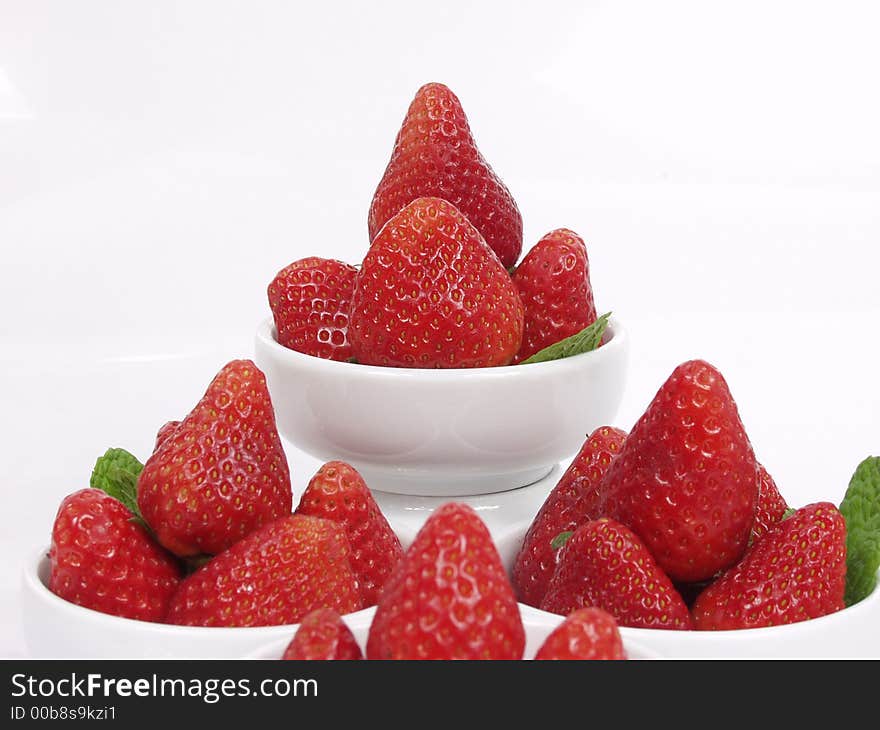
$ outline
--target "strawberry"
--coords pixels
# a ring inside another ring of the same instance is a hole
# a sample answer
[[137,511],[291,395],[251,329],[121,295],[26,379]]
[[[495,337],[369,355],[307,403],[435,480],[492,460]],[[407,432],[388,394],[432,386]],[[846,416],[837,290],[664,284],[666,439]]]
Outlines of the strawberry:
[[268,299],[275,323],[278,342],[285,347],[317,357],[343,361],[350,359],[352,355],[348,339],[349,313],[357,269],[340,261],[311,257],[293,262],[278,273],[268,287]]
[[161,426],[157,433],[154,450],[158,449],[165,440],[174,433],[181,422],[172,419]]
[[515,358],[515,363],[524,360],[541,350],[584,329],[595,321],[597,316],[589,274],[589,265],[585,244],[577,234],[567,229],[557,229],[544,236],[528,253],[517,267],[512,277],[524,305],[524,333],[521,347]]
[[176,560],[153,541],[145,529],[133,519],[133,515],[121,502],[98,489],[86,488],[66,497],[61,504],[54,523],[49,557],[50,563],[49,589],[62,598],[78,605],[108,614],[145,621],[160,622],[164,619],[171,598],[180,581],[180,569]]
[[581,608],[595,606],[609,612],[621,626],[662,629],[691,629],[688,609],[668,578],[659,567],[648,550],[635,534],[620,523],[603,518],[585,524],[578,528],[566,542],[540,608],[553,613],[567,615]]
[[702,630],[720,630],[754,628],[793,623],[826,615],[843,609],[846,574],[846,525],[843,517],[834,505],[826,502],[808,505],[776,525],[753,545],[739,563],[724,574],[700,594],[692,609],[695,628]]
[[302,497],[295,513],[325,518],[340,523],[345,529],[352,551],[350,561],[360,586],[364,607],[376,605],[382,588],[403,553],[400,541],[391,528],[360,474],[349,464],[339,461],[332,461],[322,466],[310,482]]
[[528,530],[514,564],[513,583],[520,601],[532,606],[539,606],[556,565],[558,551],[551,546],[555,538],[561,533],[573,530],[585,522],[601,517],[599,508],[602,501],[597,489],[604,474],[620,450],[626,437],[625,431],[605,426],[596,429],[586,441],[556,486],[548,496]]
[[613,616],[599,608],[583,608],[572,613],[549,635],[535,655],[535,660],[623,660],[627,658],[617,624]]
[[355,359],[364,364],[426,368],[457,368],[508,365],[520,347],[523,323],[523,306],[509,275],[478,232],[452,204],[437,198],[418,198],[390,219],[374,240],[357,276],[349,333]]
[[212,559],[185,579],[173,597],[167,617],[168,623],[196,626],[260,626],[295,624],[317,608],[331,608],[341,615],[361,609],[359,589],[349,562],[350,548],[342,526],[332,522],[303,515],[291,515],[276,520],[255,531]]
[[458,503],[446,503],[428,518],[392,575],[382,595],[370,629],[367,645],[367,659],[522,659],[525,643],[525,634],[517,603],[495,546],[486,527],[471,507]]
[[274,414],[263,374],[250,360],[239,360],[228,363],[212,381],[203,398],[148,459],[138,480],[137,500],[142,515],[163,546],[180,556],[219,553],[262,525],[291,512],[292,498],[288,465],[276,427]]
[[462,212],[480,232],[506,269],[516,264],[522,245],[522,217],[510,193],[479,152],[473,139],[468,122],[458,98],[445,85],[431,82],[420,88],[410,106],[396,139],[391,159],[373,197],[368,220],[370,241],[374,240],[384,225],[409,203],[420,197],[439,197],[448,201]]
[[316,610],[308,614],[302,621],[294,637],[288,646],[282,658],[286,660],[363,660],[363,654],[352,632],[336,612],[326,608]]
[[705,361],[696,360],[681,364],[666,381],[630,433],[619,456],[607,471],[600,489],[605,498],[604,513],[628,526],[643,540],[659,565],[675,581],[697,583],[736,563],[748,545],[758,497],[757,462],[724,377]]
[[756,540],[769,531],[782,520],[786,512],[789,508],[785,500],[780,493],[773,479],[763,466],[758,464],[759,493],[754,524],[752,530],[752,541]]

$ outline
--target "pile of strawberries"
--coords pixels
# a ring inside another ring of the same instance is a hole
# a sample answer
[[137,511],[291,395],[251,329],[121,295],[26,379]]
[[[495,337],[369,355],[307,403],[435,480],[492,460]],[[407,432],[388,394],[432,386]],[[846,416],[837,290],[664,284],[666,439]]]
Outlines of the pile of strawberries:
[[369,213],[369,249],[359,268],[336,260],[313,257],[298,260],[281,270],[267,288],[280,345],[322,358],[373,365],[416,368],[467,368],[516,364],[592,325],[597,319],[590,279],[587,253],[583,240],[571,230],[559,229],[544,236],[514,269],[522,248],[522,218],[513,197],[478,151],[460,102],[447,87],[432,82],[417,91],[397,136],[390,162],[372,200]]
[[250,361],[232,361],[219,372],[196,407],[181,422],[171,422],[160,429],[153,454],[143,466],[127,452],[113,448],[97,462],[91,486],[65,498],[54,522],[50,552],[50,589],[66,600],[109,614],[148,621],[197,626],[258,626],[296,623],[313,610],[324,607],[345,614],[373,605],[402,553],[401,545],[359,474],[342,461],[325,464],[311,480],[293,514],[290,476],[263,373]]
[[594,431],[539,512],[525,538],[514,567],[514,582],[520,601],[564,616],[584,606],[598,606],[610,612],[622,626],[664,629],[740,629],[786,624],[822,616],[843,609],[847,574],[847,525],[839,509],[826,501],[791,511],[767,471],[758,463],[725,380],[715,368],[702,360],[681,364],[665,382],[629,435],[608,426]]
[[[180,422],[170,422],[160,429],[153,454],[143,466],[127,451],[113,448],[97,461],[90,486],[63,499],[51,535],[49,588],[60,597],[84,607],[125,618],[189,626],[244,627],[303,623],[288,654],[300,658],[360,658],[360,652],[340,616],[378,604],[367,649],[369,659],[522,659],[526,639],[514,591],[486,527],[470,507],[452,502],[434,512],[405,553],[358,471],[339,460],[325,464],[310,481],[293,514],[290,478],[263,375],[251,361],[232,361],[221,370],[193,410]],[[622,643],[613,617],[596,609],[572,617],[543,652],[542,658],[623,658]]]

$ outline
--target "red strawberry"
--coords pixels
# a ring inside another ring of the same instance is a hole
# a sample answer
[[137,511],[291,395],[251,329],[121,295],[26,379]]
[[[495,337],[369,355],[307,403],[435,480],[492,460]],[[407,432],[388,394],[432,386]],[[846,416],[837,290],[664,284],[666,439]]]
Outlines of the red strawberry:
[[295,624],[317,608],[331,608],[341,615],[361,609],[359,589],[349,562],[350,548],[341,525],[329,521],[302,515],[291,515],[272,522],[252,533],[187,577],[173,597],[167,618],[168,623],[197,626],[260,626]]
[[523,321],[522,303],[506,270],[488,247],[480,234],[452,204],[437,198],[419,198],[391,218],[373,242],[357,277],[349,334],[355,358],[364,364],[427,368],[466,368],[509,364],[521,345]]
[[769,531],[782,520],[786,512],[789,508],[785,500],[780,493],[773,479],[763,466],[758,464],[759,494],[752,534],[752,540],[756,540]]
[[367,646],[367,659],[522,659],[525,643],[525,634],[516,600],[497,551],[486,527],[470,506],[448,502],[430,516],[395,570],[382,595],[370,629]]
[[157,433],[156,439],[154,447],[154,451],[159,448],[166,439],[174,433],[181,422],[179,421],[173,420],[167,422],[161,426]]
[[291,263],[279,272],[268,287],[268,298],[275,322],[278,342],[285,347],[317,357],[343,361],[350,359],[352,355],[347,336],[351,298],[353,293],[357,269],[341,261],[311,257]]
[[609,612],[621,626],[661,629],[691,629],[688,609],[668,578],[659,567],[645,545],[626,527],[612,520],[604,518],[584,524],[578,528],[563,546],[559,560],[540,609],[565,616],[581,608],[595,606]]
[[563,339],[579,332],[595,321],[597,316],[589,274],[589,266],[586,248],[582,239],[575,233],[567,229],[557,229],[544,236],[528,253],[516,269],[512,277],[524,305],[524,331],[522,345],[514,361],[518,362]]
[[363,660],[363,654],[352,632],[337,613],[331,609],[317,609],[304,618],[283,656],[283,660]]
[[447,200],[462,212],[479,231],[506,268],[512,267],[518,259],[522,245],[522,218],[510,193],[479,152],[472,137],[466,116],[457,97],[444,84],[430,83],[420,88],[410,106],[396,139],[391,159],[374,195],[369,212],[369,233],[371,241],[375,239],[386,222],[418,197],[438,197]]
[[49,585],[51,591],[67,601],[108,614],[147,621],[160,622],[164,619],[170,600],[180,580],[180,569],[175,559],[152,540],[144,528],[133,520],[133,515],[122,503],[98,489],[86,488],[66,497],[58,510],[52,533]]
[[166,438],[148,460],[138,480],[138,505],[145,520],[165,547],[180,556],[219,553],[258,527],[291,511],[292,498],[288,465],[276,427],[274,414],[263,374],[250,360],[238,360],[227,364],[213,380],[201,400],[171,435]]
[[623,660],[627,658],[620,633],[615,620],[610,614],[598,608],[583,608],[572,613],[549,635],[535,655],[535,660]]
[[345,529],[352,551],[350,562],[359,582],[364,607],[376,605],[381,590],[403,553],[399,539],[391,528],[360,474],[349,464],[339,461],[332,461],[322,466],[310,482],[302,497],[295,513],[320,517],[340,523]]
[[711,364],[697,360],[682,364],[669,377],[632,430],[619,455],[606,474],[600,489],[605,496],[604,513],[630,527],[645,543],[662,569],[675,581],[698,582],[737,562],[748,545],[758,497],[757,463],[734,402],[723,377]]
[[556,565],[558,552],[551,545],[560,533],[573,530],[583,523],[600,517],[601,496],[598,492],[599,483],[613,460],[619,452],[626,438],[625,432],[605,425],[595,430],[585,443],[544,503],[528,530],[514,564],[513,583],[519,600],[531,606],[539,606]]
[[771,529],[766,535],[753,544],[742,560],[707,588],[696,600],[693,608],[694,626],[701,630],[720,630],[754,628],[793,623],[826,615],[843,609],[846,574],[846,523],[840,512],[831,503],[816,503],[803,508]]

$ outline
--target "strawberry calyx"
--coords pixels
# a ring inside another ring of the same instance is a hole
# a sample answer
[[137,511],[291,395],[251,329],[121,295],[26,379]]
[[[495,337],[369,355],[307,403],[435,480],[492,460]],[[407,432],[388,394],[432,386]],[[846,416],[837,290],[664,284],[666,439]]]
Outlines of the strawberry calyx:
[[599,317],[584,329],[545,348],[518,363],[520,365],[537,363],[561,359],[589,352],[600,346],[612,312],[608,312]]
[[102,456],[97,459],[90,478],[90,486],[100,490],[121,502],[132,514],[132,521],[143,526],[152,536],[152,532],[144,519],[137,504],[137,480],[144,467],[136,457],[126,450],[121,448],[109,448]]

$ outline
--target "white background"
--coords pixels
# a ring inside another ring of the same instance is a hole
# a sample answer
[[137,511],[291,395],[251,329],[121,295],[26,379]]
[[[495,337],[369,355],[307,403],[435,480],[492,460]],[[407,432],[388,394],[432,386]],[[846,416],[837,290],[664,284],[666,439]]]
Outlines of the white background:
[[[0,445],[3,521],[0,530],[0,656],[22,655],[17,588],[23,559],[46,544],[59,499],[86,485],[93,461],[108,445],[121,445],[146,458],[159,424],[186,413],[225,360],[251,355],[254,327],[268,312],[264,290],[276,271],[294,259],[313,254],[359,261],[367,247],[367,209],[410,98],[425,81],[444,81],[460,96],[482,152],[510,187],[523,213],[527,248],[552,227],[572,227],[587,239],[598,308],[613,311],[632,331],[631,377],[617,424],[628,429],[676,363],[695,357],[708,358],[725,373],[757,452],[793,504],[841,497],[856,463],[880,449],[880,387],[877,383],[880,249],[880,12],[872,2],[457,2],[284,3],[254,2],[0,2]],[[291,448],[294,489],[302,489],[318,463]]]

